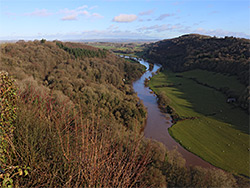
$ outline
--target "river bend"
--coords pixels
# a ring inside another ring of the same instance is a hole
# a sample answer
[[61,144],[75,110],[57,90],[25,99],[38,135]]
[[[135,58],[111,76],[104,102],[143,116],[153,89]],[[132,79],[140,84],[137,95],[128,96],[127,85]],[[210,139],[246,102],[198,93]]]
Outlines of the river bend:
[[182,155],[186,161],[186,165],[198,166],[207,167],[213,167],[212,165],[190,152],[185,149],[171,137],[167,129],[172,126],[171,118],[169,114],[165,114],[161,112],[159,108],[157,103],[157,99],[156,95],[152,93],[152,92],[149,88],[144,86],[144,82],[145,78],[152,77],[152,73],[155,73],[160,67],[160,65],[155,64],[152,71],[149,70],[149,63],[141,59],[140,58],[139,62],[143,65],[147,67],[147,71],[141,76],[141,78],[134,82],[133,85],[134,91],[137,92],[138,97],[142,100],[144,105],[147,109],[148,115],[144,132],[145,137],[153,139],[163,143],[167,148],[169,150],[176,148],[178,152],[182,154]]

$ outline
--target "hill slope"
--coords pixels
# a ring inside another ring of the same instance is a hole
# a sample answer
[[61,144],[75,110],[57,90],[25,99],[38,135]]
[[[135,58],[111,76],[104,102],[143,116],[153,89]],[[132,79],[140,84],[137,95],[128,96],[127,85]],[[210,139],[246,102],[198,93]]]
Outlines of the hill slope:
[[147,49],[145,52],[145,56],[153,62],[162,64],[164,68],[170,69],[175,72],[181,72],[189,70],[200,69],[227,74],[232,76],[236,76],[240,82],[246,86],[245,91],[238,95],[235,96],[238,100],[240,104],[244,109],[248,109],[249,99],[249,71],[250,55],[249,51],[250,47],[250,40],[231,37],[219,38],[200,35],[194,34],[184,35],[180,37],[161,41],[148,45]]
[[[16,79],[21,88],[28,84],[32,84],[36,89],[48,91],[53,90],[57,98],[63,99],[68,98],[73,102],[81,101],[82,107],[86,114],[90,111],[95,110],[99,109],[101,116],[110,120],[114,120],[127,126],[133,126],[137,120],[141,126],[146,116],[146,112],[141,104],[137,105],[138,100],[131,87],[129,83],[143,73],[144,67],[136,63],[132,63],[117,57],[105,50],[101,50],[93,47],[78,43],[62,43],[57,41],[53,42],[44,41],[24,42],[21,41],[14,44],[1,44],[1,51],[0,70],[5,70]],[[92,110],[88,108],[93,108]]]

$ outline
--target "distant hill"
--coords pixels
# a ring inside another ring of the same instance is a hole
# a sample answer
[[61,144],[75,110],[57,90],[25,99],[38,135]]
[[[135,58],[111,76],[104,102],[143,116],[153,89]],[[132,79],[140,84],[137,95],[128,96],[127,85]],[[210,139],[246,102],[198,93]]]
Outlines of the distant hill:
[[153,62],[162,64],[164,68],[170,69],[175,72],[181,72],[196,69],[200,69],[217,72],[225,74],[237,76],[238,80],[246,86],[246,90],[245,91],[240,98],[244,98],[245,108],[249,101],[249,82],[250,44],[250,40],[241,38],[229,37],[219,38],[195,34],[190,34],[188,35],[184,35],[177,38],[164,40],[154,43],[148,45],[144,53],[147,59],[151,60]]

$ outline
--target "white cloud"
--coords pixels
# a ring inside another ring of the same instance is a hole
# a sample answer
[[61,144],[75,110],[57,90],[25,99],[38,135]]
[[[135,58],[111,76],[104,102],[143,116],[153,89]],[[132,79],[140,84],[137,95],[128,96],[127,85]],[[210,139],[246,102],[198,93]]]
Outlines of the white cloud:
[[112,30],[114,31],[108,30],[87,30],[89,31],[84,31],[81,33],[81,37],[84,38],[89,38],[87,39],[96,38],[94,39],[102,38],[106,38],[123,39],[128,38],[132,39],[136,39],[149,38],[149,36],[144,35],[140,33],[127,30]]
[[23,14],[26,16],[35,16],[44,17],[52,15],[53,14],[47,11],[49,10],[45,9],[36,9],[35,11],[28,13]]
[[84,6],[81,6],[77,8],[76,9],[76,10],[80,10],[88,8],[88,6],[86,5],[82,5]]
[[[80,17],[78,16],[84,16],[88,18],[103,18],[103,16],[97,13],[92,13],[86,10],[83,10],[88,8],[88,6],[86,5],[78,7],[75,9],[70,10],[66,8],[62,10],[61,10],[58,12],[65,15],[61,18],[61,20],[66,21],[66,20],[69,21],[76,20]],[[94,8],[92,7],[88,9]]]
[[175,2],[173,2],[172,5],[176,6],[182,4],[181,2],[177,1]]
[[153,13],[155,11],[151,10],[147,10],[149,11],[140,12],[139,14],[140,16],[149,15]]
[[88,9],[91,10],[97,8],[99,6],[93,6]]
[[117,30],[120,28],[114,24],[113,24],[111,25],[106,29],[108,30],[112,30],[110,31]]
[[137,18],[138,17],[134,14],[120,14],[119,16],[115,16],[113,20],[115,22],[121,22],[126,23],[135,21]]
[[85,11],[81,11],[76,14],[82,15],[89,16],[90,14],[88,11],[84,10]]
[[97,18],[102,18],[105,17],[97,13],[94,13],[93,12],[92,17]]
[[176,15],[174,14],[170,14],[166,13],[168,14],[163,14],[159,16],[156,20],[162,20],[166,18],[166,17],[170,17]]
[[200,32],[198,33],[208,35],[221,37],[225,36],[229,36],[240,37],[250,38],[250,35],[243,32],[236,32],[228,31],[220,29],[211,30],[207,30],[203,28],[197,28],[197,29],[193,31],[195,32]]
[[179,24],[172,25],[170,24],[164,24],[160,25],[156,24],[158,25],[148,26],[142,27],[137,29],[137,31],[143,32],[148,31],[155,31],[159,33],[161,32],[168,31],[176,30],[181,28],[183,27]]
[[152,21],[152,19],[139,19],[139,22]]
[[218,14],[220,12],[216,11],[213,11],[208,14]]
[[60,20],[67,21],[77,20],[77,15],[66,15],[68,16],[65,16]]

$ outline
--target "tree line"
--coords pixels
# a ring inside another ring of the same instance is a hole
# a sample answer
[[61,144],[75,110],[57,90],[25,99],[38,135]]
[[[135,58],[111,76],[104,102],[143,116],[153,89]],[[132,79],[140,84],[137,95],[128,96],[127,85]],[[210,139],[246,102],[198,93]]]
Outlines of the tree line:
[[107,55],[107,50],[105,49],[101,50],[101,49],[96,50],[92,50],[81,48],[71,48],[66,46],[62,43],[58,42],[56,42],[57,46],[62,49],[69,53],[69,54],[73,54],[75,57],[76,58],[81,58],[86,57],[91,58],[96,57],[105,58]]

